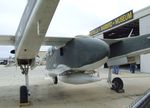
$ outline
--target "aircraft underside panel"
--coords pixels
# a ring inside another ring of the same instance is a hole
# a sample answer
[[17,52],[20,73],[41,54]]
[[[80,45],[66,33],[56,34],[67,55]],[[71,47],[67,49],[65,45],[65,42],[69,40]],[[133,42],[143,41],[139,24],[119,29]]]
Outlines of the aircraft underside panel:
[[85,84],[99,81],[101,80],[100,77],[95,74],[91,74],[81,73],[75,73],[73,74],[61,76],[59,76],[59,80],[65,83],[74,84]]

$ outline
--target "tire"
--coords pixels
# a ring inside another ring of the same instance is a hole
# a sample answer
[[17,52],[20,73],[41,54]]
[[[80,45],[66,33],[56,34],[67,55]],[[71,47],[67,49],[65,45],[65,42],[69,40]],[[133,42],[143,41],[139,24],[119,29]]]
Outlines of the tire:
[[21,86],[20,89],[20,103],[28,103],[28,91],[26,86]]
[[122,82],[121,78],[117,77],[113,79],[112,82],[112,89],[117,91],[122,90],[124,85],[123,84],[123,80]]
[[58,84],[58,77],[56,77],[58,76],[54,77],[54,84]]

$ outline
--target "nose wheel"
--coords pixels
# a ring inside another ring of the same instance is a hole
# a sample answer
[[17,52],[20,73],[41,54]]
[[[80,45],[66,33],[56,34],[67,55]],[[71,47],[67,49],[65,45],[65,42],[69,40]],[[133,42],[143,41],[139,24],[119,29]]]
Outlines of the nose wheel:
[[21,104],[28,103],[28,91],[27,86],[21,86],[20,89],[20,102]]

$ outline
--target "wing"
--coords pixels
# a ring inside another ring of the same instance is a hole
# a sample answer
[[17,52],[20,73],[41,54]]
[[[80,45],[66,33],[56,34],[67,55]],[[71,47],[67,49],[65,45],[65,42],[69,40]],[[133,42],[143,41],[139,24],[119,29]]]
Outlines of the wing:
[[123,39],[124,38],[120,39],[101,39],[104,41],[109,45],[111,45],[122,41]]
[[[136,62],[138,61],[139,55],[143,54],[150,53],[150,34],[146,34],[146,35],[137,36],[135,37],[125,38],[117,42],[112,43],[114,44],[110,44],[110,56],[108,61],[108,65],[115,65],[124,64]],[[122,61],[123,61],[125,62],[122,63]],[[119,62],[120,60],[121,62]]]

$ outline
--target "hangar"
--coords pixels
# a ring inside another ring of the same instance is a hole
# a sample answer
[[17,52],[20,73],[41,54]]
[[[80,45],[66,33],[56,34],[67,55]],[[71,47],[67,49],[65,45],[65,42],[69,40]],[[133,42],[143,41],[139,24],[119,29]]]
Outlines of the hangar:
[[[138,36],[150,33],[150,6],[133,13],[133,10],[131,10],[108,22],[92,30],[91,30],[89,34],[94,37],[99,38],[105,38],[110,39],[123,38],[128,37],[130,35],[131,37],[136,36]],[[140,71],[143,72],[150,73],[150,62],[147,61],[150,61],[150,54],[144,54],[140,56],[133,59],[134,58],[131,58],[125,62],[123,63],[126,64],[131,64],[129,63],[135,62],[136,64],[140,64]],[[125,59],[123,58],[118,61],[122,62],[126,60]]]

